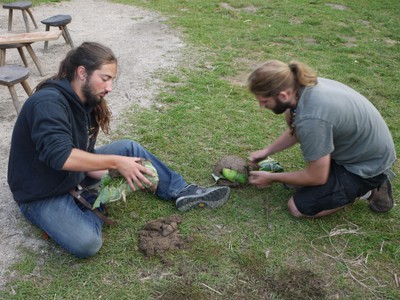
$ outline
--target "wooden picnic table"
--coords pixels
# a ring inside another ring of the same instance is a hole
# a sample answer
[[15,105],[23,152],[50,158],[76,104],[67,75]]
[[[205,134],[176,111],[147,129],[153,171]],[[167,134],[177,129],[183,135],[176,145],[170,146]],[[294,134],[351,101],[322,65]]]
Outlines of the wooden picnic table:
[[45,76],[41,66],[40,62],[31,46],[32,43],[40,41],[44,41],[55,40],[59,38],[62,33],[62,30],[53,30],[55,31],[34,32],[15,34],[4,34],[0,35],[1,62],[0,65],[5,65],[5,57],[7,48],[19,48],[20,54],[23,61],[26,65],[26,59],[21,54],[22,45],[27,49],[27,50],[35,64],[38,69],[41,76]]
[[53,31],[31,32],[30,33],[8,34],[4,34],[0,35],[0,45],[3,44],[28,43],[31,43],[39,41],[44,41],[55,40],[59,38],[63,31],[59,30],[55,30]]

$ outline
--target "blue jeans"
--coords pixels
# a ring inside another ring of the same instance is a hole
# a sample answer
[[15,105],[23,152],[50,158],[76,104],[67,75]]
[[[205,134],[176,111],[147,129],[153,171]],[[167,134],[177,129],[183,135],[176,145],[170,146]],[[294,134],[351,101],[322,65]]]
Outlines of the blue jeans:
[[[102,229],[103,221],[88,209],[75,202],[73,197],[69,194],[65,194],[54,197],[40,200],[20,205],[20,210],[26,219],[43,230],[57,243],[67,251],[81,258],[92,256],[98,252],[102,245]],[[120,140],[96,149],[96,153],[101,154],[110,154],[134,157],[139,157],[151,160],[159,175],[159,183],[155,194],[160,198],[168,200],[175,199],[181,190],[187,185],[183,178],[177,173],[173,171],[156,157],[136,142],[128,140]],[[95,195],[83,194],[86,199],[93,204],[96,197]]]

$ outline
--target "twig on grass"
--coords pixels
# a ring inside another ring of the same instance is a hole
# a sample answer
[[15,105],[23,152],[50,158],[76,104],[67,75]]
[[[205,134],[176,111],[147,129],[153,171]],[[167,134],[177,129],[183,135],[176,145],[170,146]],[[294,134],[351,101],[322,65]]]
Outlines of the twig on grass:
[[269,230],[270,225],[269,221],[270,215],[270,211],[269,200],[268,193],[266,192],[264,200],[265,213],[266,217],[266,229]]
[[[341,263],[345,266],[350,277],[356,282],[362,286],[367,289],[376,296],[376,293],[380,293],[376,289],[376,287],[372,287],[363,282],[370,280],[374,281],[377,285],[377,287],[383,287],[376,278],[372,277],[364,278],[362,274],[352,269],[352,266],[360,266],[365,269],[368,269],[365,263],[366,261],[362,254],[352,260],[348,259],[344,257],[346,248],[348,247],[349,239],[346,239],[344,246],[340,250],[335,244],[332,238],[334,237],[338,237],[342,235],[357,234],[363,234],[359,232],[359,226],[348,221],[347,220],[348,224],[343,224],[337,226],[325,235],[317,238],[311,241],[311,245],[314,249],[322,254],[335,260],[336,262]],[[336,255],[330,254],[319,249],[314,245],[316,241],[324,238],[328,238],[329,242],[333,248]]]
[[381,254],[383,252],[384,242],[386,241],[383,240],[381,244],[380,251]]
[[202,285],[214,292],[222,296],[223,294],[209,286],[203,283],[201,283]]

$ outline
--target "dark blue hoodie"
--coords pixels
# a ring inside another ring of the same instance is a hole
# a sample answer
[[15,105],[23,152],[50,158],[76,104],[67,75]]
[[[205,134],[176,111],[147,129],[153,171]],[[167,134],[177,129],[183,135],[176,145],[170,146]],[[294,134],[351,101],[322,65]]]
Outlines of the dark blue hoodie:
[[84,172],[71,172],[61,170],[73,148],[93,152],[95,135],[90,136],[88,132],[93,130],[91,119],[91,109],[86,108],[72,88],[68,80],[50,80],[39,90],[29,97],[23,106],[14,127],[11,143],[8,170],[8,182],[16,203],[24,203],[64,194],[73,188],[83,180],[85,176]]

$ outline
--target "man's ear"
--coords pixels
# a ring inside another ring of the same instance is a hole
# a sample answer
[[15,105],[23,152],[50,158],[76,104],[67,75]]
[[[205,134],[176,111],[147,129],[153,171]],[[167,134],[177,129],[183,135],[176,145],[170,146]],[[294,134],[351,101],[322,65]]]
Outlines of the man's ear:
[[76,71],[77,77],[81,80],[83,81],[86,80],[87,76],[86,70],[84,66],[79,66]]
[[278,95],[278,99],[283,102],[287,101],[289,99],[289,95],[287,91],[281,91]]

